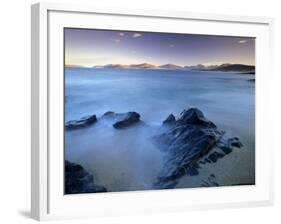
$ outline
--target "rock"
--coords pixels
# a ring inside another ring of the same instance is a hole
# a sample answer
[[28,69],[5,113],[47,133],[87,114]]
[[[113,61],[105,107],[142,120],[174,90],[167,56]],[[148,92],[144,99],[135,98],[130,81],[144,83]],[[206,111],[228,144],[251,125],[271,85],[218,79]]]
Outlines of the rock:
[[102,116],[102,118],[106,118],[114,116],[115,113],[111,111],[109,111],[105,112]]
[[175,123],[176,121],[176,119],[174,115],[172,114],[171,114],[163,121],[163,125],[170,125]]
[[239,140],[237,137],[232,138],[228,139],[228,143],[229,147],[234,147],[241,148],[243,145]]
[[217,162],[217,160],[224,157],[224,154],[220,153],[215,151],[216,152],[211,153],[208,157],[208,159],[212,161],[213,163]]
[[210,162],[212,161],[207,158],[205,158],[204,162],[207,163],[212,163]]
[[223,139],[224,131],[218,129],[214,123],[204,117],[204,114],[198,109],[192,108],[182,112],[179,118],[169,129],[164,131],[164,133],[154,136],[153,139],[159,149],[165,152],[164,163],[163,168],[157,178],[157,180],[154,184],[155,188],[164,188],[168,185],[171,185],[184,175],[197,175],[200,168],[199,164],[203,164],[215,162],[219,159],[223,158],[226,154],[221,150],[221,152],[217,152],[218,147],[224,147],[227,149],[233,149],[234,145],[238,145],[239,139],[237,138],[230,139],[227,141]]
[[69,162],[70,161],[65,160],[65,193],[68,194],[88,193],[107,192],[107,190],[105,187],[97,185],[94,184],[94,180],[93,175],[89,174],[81,165]]
[[190,169],[189,174],[190,176],[194,176],[199,174],[198,170],[200,167],[200,166],[196,164],[197,165],[195,165]]
[[188,124],[198,126],[214,128],[216,127],[215,124],[204,117],[203,112],[196,108],[191,108],[188,110],[184,110],[181,114],[180,118],[177,121],[177,125],[182,124]]
[[231,148],[228,146],[221,146],[220,149],[226,154],[228,154],[232,152],[233,151],[232,148]]
[[93,124],[97,122],[97,120],[96,115],[92,115],[90,116],[84,117],[79,120],[75,120],[67,122],[65,126],[65,128],[67,131],[72,130],[74,130],[88,127]]
[[111,111],[107,111],[109,112],[104,113],[101,118],[103,119],[107,119],[108,121],[112,122],[113,127],[117,129],[127,128],[128,127],[140,122],[140,115],[136,112],[119,113],[115,113]]
[[234,138],[230,138],[226,140],[223,140],[217,144],[218,148],[225,154],[223,155],[226,155],[232,152],[234,148],[239,148],[243,147],[243,145],[240,141],[239,138],[235,137]]
[[124,114],[116,114],[117,118],[118,121],[113,124],[113,127],[117,129],[120,129],[128,127],[140,121],[140,115],[138,113],[134,112],[128,112]]

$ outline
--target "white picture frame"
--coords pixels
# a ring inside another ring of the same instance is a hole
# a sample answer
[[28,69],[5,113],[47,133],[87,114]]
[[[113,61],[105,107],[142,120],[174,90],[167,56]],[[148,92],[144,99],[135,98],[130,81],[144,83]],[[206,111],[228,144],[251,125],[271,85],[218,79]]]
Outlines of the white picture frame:
[[[39,3],[32,6],[32,142],[31,157],[32,164],[31,175],[32,179],[31,188],[31,214],[34,219],[41,220],[105,216],[160,212],[184,211],[190,209],[201,209],[271,205],[273,201],[273,149],[269,133],[264,132],[270,128],[271,119],[268,99],[273,73],[272,69],[273,27],[274,20],[269,18],[208,14],[184,12],[151,11],[141,10],[102,9],[91,6]],[[63,64],[62,31],[64,27],[79,27],[128,30],[184,32],[223,35],[240,35],[256,37],[256,131],[256,184],[252,186],[239,186],[231,187],[184,189],[157,191],[129,192],[74,195],[63,195],[63,137]]]

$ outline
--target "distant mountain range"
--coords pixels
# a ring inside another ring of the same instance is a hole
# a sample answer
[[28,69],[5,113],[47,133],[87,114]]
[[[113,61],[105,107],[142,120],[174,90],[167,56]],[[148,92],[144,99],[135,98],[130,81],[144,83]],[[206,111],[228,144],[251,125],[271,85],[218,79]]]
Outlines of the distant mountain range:
[[221,65],[216,67],[209,70],[218,71],[231,71],[248,72],[254,72],[255,70],[255,66],[250,65],[238,64],[223,64]]
[[[255,72],[255,66],[251,65],[237,64],[233,64],[227,63],[219,65],[212,65],[206,66],[201,64],[190,66],[182,66],[173,64],[169,64],[159,65],[159,66],[147,63],[142,63],[140,64],[132,64],[130,65],[116,64],[99,65],[91,67],[97,69],[101,68],[120,69],[155,69],[176,70],[182,70],[203,71],[212,71],[233,72],[237,72],[241,73],[254,74]],[[71,65],[67,65],[64,67],[70,68],[74,68],[81,67],[83,66]]]
[[184,69],[184,67],[178,65],[172,64],[164,64],[166,65],[162,65],[158,66],[158,68],[163,69],[175,70],[180,69]]

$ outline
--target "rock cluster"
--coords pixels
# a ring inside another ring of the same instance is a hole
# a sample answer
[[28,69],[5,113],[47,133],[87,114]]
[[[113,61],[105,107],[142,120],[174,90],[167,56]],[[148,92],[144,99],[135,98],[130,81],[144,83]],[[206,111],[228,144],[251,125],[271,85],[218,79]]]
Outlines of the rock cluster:
[[[197,175],[200,167],[198,162],[204,163],[209,162],[214,162],[223,157],[228,153],[232,151],[233,147],[241,147],[242,145],[238,138],[234,138],[226,140],[223,139],[224,132],[218,129],[214,123],[207,119],[199,109],[191,108],[191,109],[183,111],[178,119],[172,122],[168,130],[158,135],[153,137],[153,139],[156,143],[158,147],[166,153],[165,155],[163,168],[154,185],[157,188],[169,188],[176,185],[179,178],[186,174],[193,175]],[[215,151],[214,148],[221,148],[220,152]],[[165,121],[170,120],[172,116],[170,115]],[[205,161],[201,161],[204,157]]]
[[94,184],[94,179],[93,175],[88,173],[81,165],[74,163],[65,160],[65,194],[89,193],[107,192],[107,190],[105,187],[97,185]]
[[[140,122],[140,115],[136,112],[119,113],[115,113],[110,111],[108,111],[100,118],[103,119],[108,119],[112,120],[112,126],[117,129],[121,129],[129,127],[139,122]],[[75,130],[79,129],[86,128],[94,124],[98,121],[96,115],[92,115],[90,116],[84,117],[79,120],[74,120],[66,122],[65,127],[67,131]]]
[[[162,170],[159,174],[153,186],[160,189],[168,188],[172,188],[177,185],[179,178],[185,175],[198,175],[200,167],[207,163],[214,163],[228,154],[235,148],[239,148],[243,145],[237,137],[231,138],[226,138],[223,131],[217,128],[215,124],[204,116],[203,112],[196,108],[191,108],[182,112],[178,118],[171,114],[163,121],[163,128],[160,128],[160,133],[152,137],[152,139],[159,149],[164,152],[164,164]],[[86,171],[82,166],[66,161],[66,193],[102,192],[106,191],[105,187],[95,186],[93,176]],[[99,119],[108,121],[116,129],[123,129],[138,124],[144,124],[140,119],[141,115],[136,112],[118,113],[108,111]],[[94,124],[98,121],[95,115],[85,117],[80,120],[67,122],[65,126],[67,130],[74,130],[88,127]],[[214,177],[210,177],[212,181],[208,184],[204,182],[202,186],[215,186]]]

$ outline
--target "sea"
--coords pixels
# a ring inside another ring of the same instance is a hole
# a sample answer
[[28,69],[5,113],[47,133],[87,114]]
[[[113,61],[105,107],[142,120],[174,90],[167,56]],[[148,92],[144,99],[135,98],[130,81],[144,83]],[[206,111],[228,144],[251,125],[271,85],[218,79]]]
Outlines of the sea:
[[[177,118],[184,109],[197,108],[201,110],[207,118],[215,123],[219,129],[224,130],[229,136],[237,137],[241,140],[243,147],[234,151],[215,163],[207,164],[200,169],[198,175],[194,176],[185,175],[174,188],[188,188],[199,187],[211,174],[215,174],[216,182],[221,186],[228,186],[255,183],[255,80],[255,75],[226,72],[203,71],[163,70],[133,69],[65,68],[65,104],[64,113],[65,121],[78,120],[86,116],[95,114],[99,121],[91,127],[74,131],[65,131],[65,159],[80,164],[89,172],[93,174],[95,183],[104,186],[111,192],[142,190],[153,190],[153,185],[163,166],[164,153],[152,143],[151,138],[157,131],[169,114],[174,114]],[[125,113],[129,111],[135,111],[141,115],[141,120],[146,123],[149,128],[136,127],[119,130],[114,129],[111,124],[98,119],[107,111],[112,111],[118,113]]]

